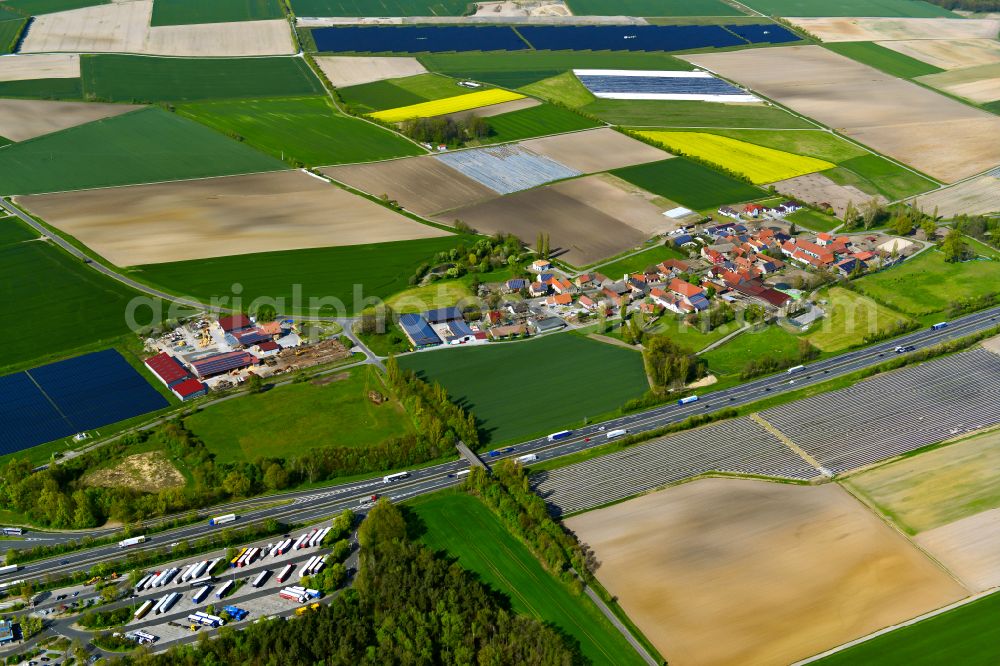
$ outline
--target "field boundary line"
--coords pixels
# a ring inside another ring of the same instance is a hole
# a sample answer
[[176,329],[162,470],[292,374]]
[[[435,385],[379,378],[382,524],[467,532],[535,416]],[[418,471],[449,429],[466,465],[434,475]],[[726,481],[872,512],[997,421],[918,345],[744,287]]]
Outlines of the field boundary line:
[[899,629],[919,623],[923,621],[956,609],[996,593],[1000,588],[993,587],[903,622],[900,622],[823,652],[793,663],[791,666],[803,666],[820,660],[824,658]]
[[828,478],[832,478],[833,474],[827,470],[811,455],[799,446],[780,430],[762,417],[759,412],[754,412],[749,415],[750,419],[773,435],[807,463],[814,468],[823,476]]

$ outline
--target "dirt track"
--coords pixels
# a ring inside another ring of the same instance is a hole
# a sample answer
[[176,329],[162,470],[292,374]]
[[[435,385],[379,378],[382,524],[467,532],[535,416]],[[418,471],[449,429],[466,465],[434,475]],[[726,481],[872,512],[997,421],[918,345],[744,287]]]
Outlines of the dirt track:
[[602,564],[597,577],[672,665],[721,664],[764,666],[786,664],[964,597],[968,592],[836,485],[805,487],[748,480],[708,479],[690,483],[568,519],[566,524],[594,548]]
[[123,114],[141,107],[131,105],[69,102],[38,100],[23,100],[5,99],[0,101],[0,135],[14,141],[21,141],[45,134],[97,120]]
[[47,222],[72,235],[117,266],[126,266],[280,250],[351,245],[442,236],[447,233],[413,221],[377,204],[297,171],[285,172],[19,197],[17,203]]
[[318,65],[334,87],[347,87],[386,79],[397,78],[426,73],[426,69],[415,58],[405,57],[379,57],[322,56],[314,58]]
[[1000,141],[989,140],[1000,135],[1000,117],[958,102],[909,82],[893,77],[817,46],[810,45],[683,56],[684,59],[745,84],[782,104],[840,131],[855,139],[945,182],[951,182],[982,172],[1000,163]]

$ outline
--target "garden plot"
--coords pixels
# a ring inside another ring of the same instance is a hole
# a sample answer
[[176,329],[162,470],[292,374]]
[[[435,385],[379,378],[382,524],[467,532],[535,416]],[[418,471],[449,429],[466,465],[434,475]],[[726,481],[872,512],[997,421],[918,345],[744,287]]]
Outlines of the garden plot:
[[580,175],[582,173],[534,152],[514,143],[499,146],[452,152],[436,156],[436,159],[494,191],[500,194],[508,194],[537,187],[550,182]]
[[742,102],[760,102],[759,98],[706,72],[694,71],[595,70],[589,69],[574,69],[573,73],[595,97],[606,99],[643,100],[681,100],[731,103]]
[[915,200],[917,206],[922,210],[929,212],[937,211],[939,215],[948,218],[961,214],[975,215],[1000,212],[1000,178],[986,175],[943,189],[934,191],[919,197]]
[[221,23],[150,27],[153,0],[135,0],[128,2],[105,4],[37,16],[32,21],[20,49],[22,53],[79,52],[113,52],[145,54],[191,56],[243,56],[293,54],[295,50],[288,24],[284,19]]
[[322,172],[333,179],[375,196],[386,196],[406,209],[423,216],[430,216],[448,210],[477,203],[498,196],[495,191],[464,175],[432,157],[428,156],[364,164],[323,168]]
[[20,197],[15,201],[62,231],[67,232],[115,264],[125,266],[282,250],[351,245],[446,236],[441,230],[418,223],[374,203],[298,171],[285,172]]
[[958,69],[1000,62],[1000,43],[995,39],[971,39],[963,40],[922,39],[918,40],[880,41],[878,45],[898,52],[936,67],[947,70]]
[[523,141],[520,145],[539,155],[545,156],[581,173],[591,173],[658,161],[671,157],[670,154],[629,137],[611,128],[601,128],[582,132],[578,132]]
[[1000,142],[987,140],[1000,134],[1000,117],[966,105],[909,82],[893,77],[817,46],[791,46],[780,49],[754,49],[736,52],[690,55],[683,58],[712,71],[741,82],[792,109],[838,130],[856,140],[947,183],[982,172],[1000,162]]
[[[772,183],[776,190],[782,194],[815,206],[821,206],[827,204],[834,209],[836,216],[842,219],[849,203],[853,202],[856,208],[874,197],[851,185],[839,185],[820,173],[812,173]],[[880,195],[875,198],[882,202],[887,203],[884,197]]]
[[753,664],[757,666],[787,664],[965,597],[967,591],[898,534],[837,485],[806,487],[752,480],[703,479],[568,519],[566,525],[593,548],[602,565],[597,573],[601,582],[653,644],[677,665]]
[[922,39],[933,40],[995,39],[1000,31],[1000,19],[906,18],[870,17],[866,18],[793,18],[789,19],[795,26],[803,29],[825,42],[918,40]]
[[0,101],[0,135],[13,141],[21,141],[78,125],[126,113],[141,107],[131,105],[7,99]]
[[0,80],[5,82],[44,79],[50,79],[79,78],[81,74],[79,54],[38,54],[36,55],[17,55],[0,57]]
[[922,76],[915,80],[956,96],[962,97],[978,103],[985,103],[1000,99],[1000,63],[993,63],[935,74]]
[[549,235],[553,249],[559,258],[573,265],[584,266],[632,248],[654,235],[676,226],[676,222],[661,215],[662,208],[652,203],[653,196],[610,176],[594,175],[540,188],[536,188],[451,211],[439,218],[443,223],[458,219],[483,233],[508,232],[525,239],[531,239],[541,232]]
[[319,56],[314,59],[321,70],[334,87],[345,87],[389,79],[399,78],[427,73],[426,69],[415,58],[405,57],[357,57],[335,56]]

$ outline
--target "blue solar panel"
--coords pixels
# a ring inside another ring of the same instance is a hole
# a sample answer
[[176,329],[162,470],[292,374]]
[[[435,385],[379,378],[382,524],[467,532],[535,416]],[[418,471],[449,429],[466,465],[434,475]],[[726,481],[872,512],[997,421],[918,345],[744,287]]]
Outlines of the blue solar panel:
[[422,316],[415,314],[404,314],[399,317],[399,324],[406,332],[416,347],[421,347],[441,344],[441,340],[427,321]]
[[518,30],[525,39],[538,50],[600,50],[623,51],[674,51],[713,47],[718,48],[745,45],[745,41],[717,25],[663,26],[519,26]]
[[115,350],[106,350],[54,363],[0,378],[0,454],[9,453],[130,418],[167,406],[168,402]]
[[356,52],[365,53],[398,52],[408,53],[466,51],[506,51],[527,49],[527,45],[512,28],[504,26],[485,26],[481,27],[463,26],[344,26],[313,29],[311,33],[319,52]]
[[746,94],[743,90],[715,77],[667,77],[623,76],[597,76],[580,74],[579,79],[592,93],[627,93],[739,95]]
[[726,25],[725,28],[752,43],[785,43],[799,40],[800,38],[783,26],[776,24],[752,24],[750,25]]

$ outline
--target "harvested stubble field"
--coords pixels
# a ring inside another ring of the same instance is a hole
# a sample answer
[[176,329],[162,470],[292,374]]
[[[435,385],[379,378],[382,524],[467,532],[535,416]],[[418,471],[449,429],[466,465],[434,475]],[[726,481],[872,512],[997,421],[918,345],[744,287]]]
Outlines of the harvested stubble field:
[[122,104],[109,104],[30,100],[0,100],[0,135],[14,141],[21,141],[98,120],[123,114],[141,107]]
[[80,57],[76,54],[39,54],[35,55],[22,55],[0,58],[0,81],[6,82],[64,78],[71,79],[80,77]]
[[[836,215],[842,219],[848,204],[853,202],[855,207],[859,207],[865,202],[871,199],[872,195],[866,193],[851,185],[839,185],[823,174],[818,173],[804,175],[773,183],[778,192],[812,205],[829,204],[834,210]],[[886,198],[878,196],[879,200],[885,202]]]
[[522,142],[523,147],[582,173],[591,173],[658,161],[669,157],[669,154],[627,136],[611,128],[600,128],[590,131],[540,138]]
[[0,183],[5,194],[31,194],[215,176],[284,170],[285,164],[196,123],[158,108],[144,109],[78,126],[9,146],[0,152]]
[[968,587],[971,591],[980,592],[1000,585],[1000,509],[993,509],[978,513],[919,534],[914,540]]
[[937,211],[939,215],[947,218],[960,214],[966,214],[975,215],[1000,212],[1000,178],[987,175],[957,184],[948,188],[931,192],[916,199],[916,205],[925,211]]
[[288,24],[284,19],[227,23],[150,27],[154,0],[133,0],[98,5],[43,15],[34,19],[21,44],[20,53],[74,52],[79,53],[108,52],[205,57],[279,55],[295,53],[295,49]]
[[652,236],[676,226],[675,222],[661,215],[662,209],[652,202],[652,196],[614,177],[598,174],[521,192],[452,211],[441,217],[442,221],[461,220],[482,233],[508,232],[524,239],[533,239],[540,231],[550,236],[554,256],[572,265],[585,266],[635,247]]
[[898,52],[944,70],[958,69],[1000,62],[1000,43],[995,39],[966,39],[962,40],[930,39],[888,41],[878,42],[878,45]]
[[786,664],[959,599],[968,592],[842,489],[834,485],[806,487],[749,480],[703,479],[567,519],[567,526],[594,549],[602,564],[597,577],[656,647],[674,664]]
[[346,87],[384,80],[423,74],[428,72],[416,58],[409,57],[343,56],[316,56],[315,60],[320,69],[334,87]]
[[364,164],[360,164],[322,169],[323,173],[354,188],[376,196],[386,196],[406,209],[423,216],[429,216],[496,197],[497,193],[430,156]]
[[919,77],[918,81],[924,84],[963,98],[979,103],[985,103],[1000,99],[1000,62]]
[[803,29],[825,42],[866,41],[944,40],[995,39],[1000,31],[1000,19],[968,19],[958,20],[946,18],[897,18],[881,17],[859,18],[793,18],[789,20],[796,26]]
[[950,182],[981,172],[1000,162],[1000,142],[983,140],[1000,132],[1000,117],[968,106],[911,83],[895,78],[818,46],[791,46],[780,49],[752,49],[747,51],[685,56],[692,62],[760,91],[766,96],[838,130],[856,140],[941,180]]
[[24,208],[81,241],[116,265],[130,266],[262,252],[441,237],[447,233],[409,219],[371,201],[297,171],[282,172],[24,197],[16,199]]

